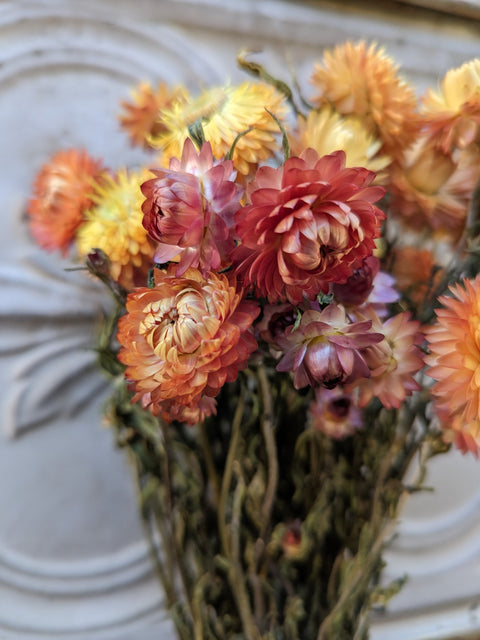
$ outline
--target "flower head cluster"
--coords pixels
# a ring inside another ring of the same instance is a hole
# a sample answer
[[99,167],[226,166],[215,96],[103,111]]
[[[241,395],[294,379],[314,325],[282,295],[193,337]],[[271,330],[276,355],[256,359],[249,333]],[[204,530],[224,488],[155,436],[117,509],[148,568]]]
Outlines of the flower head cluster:
[[[133,400],[164,421],[193,425],[215,414],[220,390],[248,366],[249,389],[261,389],[259,367],[263,366],[278,393],[295,394],[308,418],[306,436],[341,440],[369,427],[370,413],[380,405],[392,416],[406,404],[415,412],[421,404],[424,416],[434,414],[446,440],[476,455],[480,454],[480,282],[475,219],[480,172],[480,61],[476,59],[446,73],[438,91],[428,91],[420,101],[383,48],[364,42],[347,42],[327,51],[312,70],[313,106],[301,114],[294,93],[258,65],[239,61],[264,81],[204,88],[197,96],[184,88],[140,83],[123,106],[120,122],[132,142],[154,157],[148,168],[107,170],[83,151],[68,150],[56,154],[39,172],[28,208],[31,233],[42,247],[64,252],[76,245],[76,255],[109,286],[125,309],[118,323],[119,356]],[[462,271],[473,277],[443,293]]]

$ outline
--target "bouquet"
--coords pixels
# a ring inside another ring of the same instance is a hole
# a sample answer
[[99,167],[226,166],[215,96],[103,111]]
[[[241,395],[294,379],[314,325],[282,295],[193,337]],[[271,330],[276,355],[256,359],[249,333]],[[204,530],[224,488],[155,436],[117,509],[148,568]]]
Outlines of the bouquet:
[[[109,168],[82,149],[59,150],[38,173],[28,207],[31,234],[44,249],[62,251],[104,285],[112,303],[95,341],[99,364],[111,381],[111,399],[104,410],[118,444],[128,452],[138,485],[139,504],[156,567],[179,639],[358,640],[368,637],[370,609],[381,607],[402,587],[403,575],[393,585],[381,583],[382,556],[405,496],[422,488],[428,459],[454,446],[477,457],[480,449],[480,268],[478,234],[478,187],[480,176],[480,59],[448,71],[438,88],[418,97],[382,47],[362,42],[347,42],[324,52],[311,70],[311,94],[306,98],[295,79],[277,79],[243,51],[238,57],[239,66],[254,79],[191,93],[187,88],[141,83],[124,103],[118,121],[132,142],[151,154],[149,166]],[[417,475],[408,472],[415,458]]]

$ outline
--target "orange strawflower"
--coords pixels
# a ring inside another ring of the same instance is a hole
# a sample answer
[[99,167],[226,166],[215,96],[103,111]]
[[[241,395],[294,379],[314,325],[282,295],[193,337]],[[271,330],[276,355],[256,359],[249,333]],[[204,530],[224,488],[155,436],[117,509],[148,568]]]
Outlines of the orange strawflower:
[[391,272],[395,279],[397,288],[401,291],[417,306],[422,304],[426,297],[440,280],[442,276],[442,270],[439,268],[435,271],[436,264],[432,252],[428,249],[422,249],[411,246],[394,247],[391,262]]
[[382,140],[382,152],[392,156],[397,156],[414,141],[418,132],[417,102],[415,93],[412,87],[398,76],[398,67],[382,48],[373,43],[368,46],[363,40],[358,43],[347,42],[330,50],[325,51],[322,63],[315,65],[311,81],[318,93],[312,98],[316,106],[331,105],[341,114],[359,116],[373,137]]
[[427,132],[434,143],[448,153],[455,147],[464,148],[474,142],[479,142],[480,138],[480,59],[475,59],[455,69],[449,70],[443,79],[437,92],[430,89],[421,102],[421,112]]
[[461,283],[456,283],[450,287],[451,296],[440,296],[439,301],[444,307],[436,310],[437,322],[426,330],[430,353],[425,360],[430,367],[427,371],[428,375],[436,381],[432,388],[432,393],[435,397],[434,407],[441,420],[456,431],[465,434],[464,442],[473,439],[479,446],[480,442],[480,275],[473,280],[464,279]]
[[459,416],[452,416],[436,407],[436,414],[440,421],[440,425],[442,429],[443,440],[449,444],[453,444],[464,454],[471,453],[478,459],[480,452],[480,420],[475,419],[466,425]]
[[251,128],[252,130],[238,139],[232,159],[235,167],[242,176],[250,174],[259,163],[273,156],[278,150],[278,141],[279,127],[266,109],[275,114],[281,120],[286,114],[286,108],[283,96],[277,93],[273,87],[259,83],[246,82],[236,86],[228,86],[209,89],[195,99],[184,102],[177,101],[168,109],[161,110],[161,121],[164,128],[159,134],[150,137],[150,141],[153,147],[160,150],[167,158],[180,158],[183,150],[185,139],[190,136],[189,127],[201,122],[206,142],[210,142],[214,157],[218,160],[223,159],[229,151],[237,135]]
[[126,305],[127,313],[119,321],[118,341],[121,345],[119,360],[127,366],[125,377],[134,384],[136,393],[133,401],[140,401],[156,415],[161,414],[166,421],[181,420],[194,425],[200,417],[214,412],[214,404],[211,399],[217,395],[223,385],[236,379],[238,371],[246,367],[248,358],[257,345],[250,328],[259,311],[258,303],[245,300],[225,275],[212,273],[205,279],[196,268],[189,268],[181,278],[175,275],[176,266],[172,263],[167,270],[154,269],[154,288],[139,288],[129,294]]
[[165,83],[160,83],[155,90],[146,82],[142,82],[131,91],[132,102],[124,101],[120,102],[125,112],[119,115],[119,121],[121,126],[128,134],[133,145],[151,148],[149,138],[161,135],[166,129],[161,120],[160,113],[162,109],[168,109],[176,102],[181,103],[187,101],[187,91],[181,86],[170,90]]
[[83,150],[70,149],[58,152],[42,167],[35,180],[32,197],[28,205],[29,222],[32,234],[39,245],[45,249],[51,251],[59,249],[65,255],[75,237],[75,233],[84,220],[84,214],[92,205],[91,197],[96,184],[101,179],[104,170],[101,161],[93,159]]
[[143,214],[141,207],[143,200],[140,186],[151,174],[146,170],[136,173],[121,169],[115,176],[106,178],[101,185],[98,185],[91,197],[95,205],[86,214],[86,220],[79,230],[77,236],[77,248],[79,256],[85,258],[93,249],[101,249],[110,260],[110,276],[128,290],[146,283],[146,276],[153,263],[155,244],[142,224]]

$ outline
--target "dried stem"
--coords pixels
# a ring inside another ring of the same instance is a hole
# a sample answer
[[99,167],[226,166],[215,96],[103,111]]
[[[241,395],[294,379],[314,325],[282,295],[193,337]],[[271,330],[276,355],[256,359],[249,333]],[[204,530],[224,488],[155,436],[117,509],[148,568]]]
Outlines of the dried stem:
[[273,416],[273,406],[271,390],[265,369],[261,364],[258,368],[258,374],[261,390],[263,403],[262,426],[262,430],[265,442],[268,464],[268,481],[262,508],[262,516],[264,524],[261,535],[264,540],[271,524],[271,516],[277,488],[279,475],[278,460],[274,431]]
[[242,567],[240,546],[241,548],[241,512],[245,491],[245,484],[240,471],[240,465],[236,461],[235,467],[237,482],[233,497],[232,512],[232,519],[230,529],[231,551],[231,563],[229,572],[230,584],[234,593],[238,608],[246,640],[260,640],[260,634],[255,624],[251,609],[248,593],[246,587],[246,580]]
[[228,537],[226,533],[226,511],[227,501],[233,473],[233,464],[236,458],[242,420],[245,408],[245,401],[246,391],[244,385],[242,385],[237,407],[233,419],[228,452],[223,475],[219,502],[218,505],[218,528],[223,551],[226,557],[230,557],[230,547]]
[[165,450],[166,452],[164,464],[164,478],[163,478],[166,494],[166,505],[167,521],[170,529],[169,533],[170,539],[169,549],[172,555],[173,561],[179,572],[183,589],[185,601],[190,617],[193,622],[194,618],[189,590],[189,583],[188,576],[184,561],[184,550],[178,548],[177,537],[175,534],[175,527],[173,505],[173,496],[171,470],[172,450],[172,444],[168,428],[161,420],[161,426],[165,441]]
[[220,500],[220,486],[217,472],[216,471],[211,449],[207,434],[205,421],[202,421],[199,426],[200,440],[206,466],[208,477],[212,487],[215,499],[215,503],[218,507]]

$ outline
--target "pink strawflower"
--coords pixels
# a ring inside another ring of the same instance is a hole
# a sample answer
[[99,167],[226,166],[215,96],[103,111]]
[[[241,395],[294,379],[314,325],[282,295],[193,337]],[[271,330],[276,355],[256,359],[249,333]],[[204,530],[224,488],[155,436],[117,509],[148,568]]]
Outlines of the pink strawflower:
[[297,318],[297,313],[294,306],[289,303],[280,303],[278,304],[266,304],[263,308],[263,314],[261,319],[256,326],[256,332],[257,338],[259,338],[268,344],[272,355],[280,357],[283,354],[276,338],[283,336],[286,330],[290,328],[294,325]]
[[243,189],[233,181],[234,177],[233,165],[231,161],[214,162],[210,144],[205,142],[200,152],[196,151],[192,141],[188,138],[185,142],[181,159],[172,158],[169,169],[153,170],[156,177],[142,184],[142,191],[146,198],[142,206],[144,214],[143,224],[152,238],[159,243],[154,257],[155,261],[162,264],[174,259],[180,260],[175,274],[181,276],[190,267],[199,268],[203,274],[229,266],[229,256],[235,244],[231,231],[233,227],[233,215],[238,208]]
[[366,301],[373,289],[373,281],[379,270],[380,264],[379,259],[373,256],[369,256],[353,266],[352,273],[344,284],[333,284],[332,291],[337,302],[346,306],[356,305],[357,306],[362,304]]
[[329,389],[360,377],[368,377],[371,371],[360,350],[383,340],[383,334],[371,331],[372,321],[357,322],[351,323],[347,317],[343,307],[332,304],[321,311],[312,309],[304,313],[298,326],[286,330],[283,336],[277,336],[277,342],[285,354],[277,366],[277,370],[294,373],[294,387],[299,389],[308,385],[314,386],[321,385]]
[[354,434],[357,430],[363,426],[362,413],[353,394],[347,392],[341,387],[337,387],[333,389],[327,389],[320,387],[316,389],[315,398],[312,402],[309,408],[309,413],[310,423],[313,429],[323,432],[326,435],[336,439],[341,439]]
[[374,308],[378,316],[384,316],[387,312],[387,304],[395,302],[401,297],[394,287],[395,279],[387,273],[380,270],[380,260],[374,256],[369,256],[354,267],[352,274],[344,284],[332,284],[332,291],[336,301],[348,308],[351,313],[355,314],[356,309],[350,309],[350,307],[358,307],[366,304]]
[[383,187],[371,186],[376,174],[363,168],[345,168],[345,155],[342,150],[320,158],[313,149],[307,149],[298,157],[290,157],[281,168],[262,167],[257,171],[256,180],[249,185],[248,193],[251,203],[239,210],[235,216],[240,244],[234,251],[232,257],[238,273],[243,277],[246,285],[254,285],[258,295],[267,297],[269,302],[288,301],[296,305],[305,297],[313,300],[320,291],[327,292],[331,282],[344,283],[351,274],[352,266],[373,252],[375,238],[380,234],[380,222],[385,216],[374,204],[384,195]]
[[372,329],[383,333],[385,337],[382,341],[365,349],[363,353],[371,373],[369,378],[355,380],[349,388],[359,390],[359,405],[364,406],[374,397],[378,398],[385,408],[399,408],[407,396],[420,388],[414,376],[424,365],[422,353],[418,345],[423,342],[423,335],[420,331],[420,323],[411,319],[411,315],[408,311],[394,315],[383,322],[376,316],[374,309],[370,307],[364,317],[372,318]]

